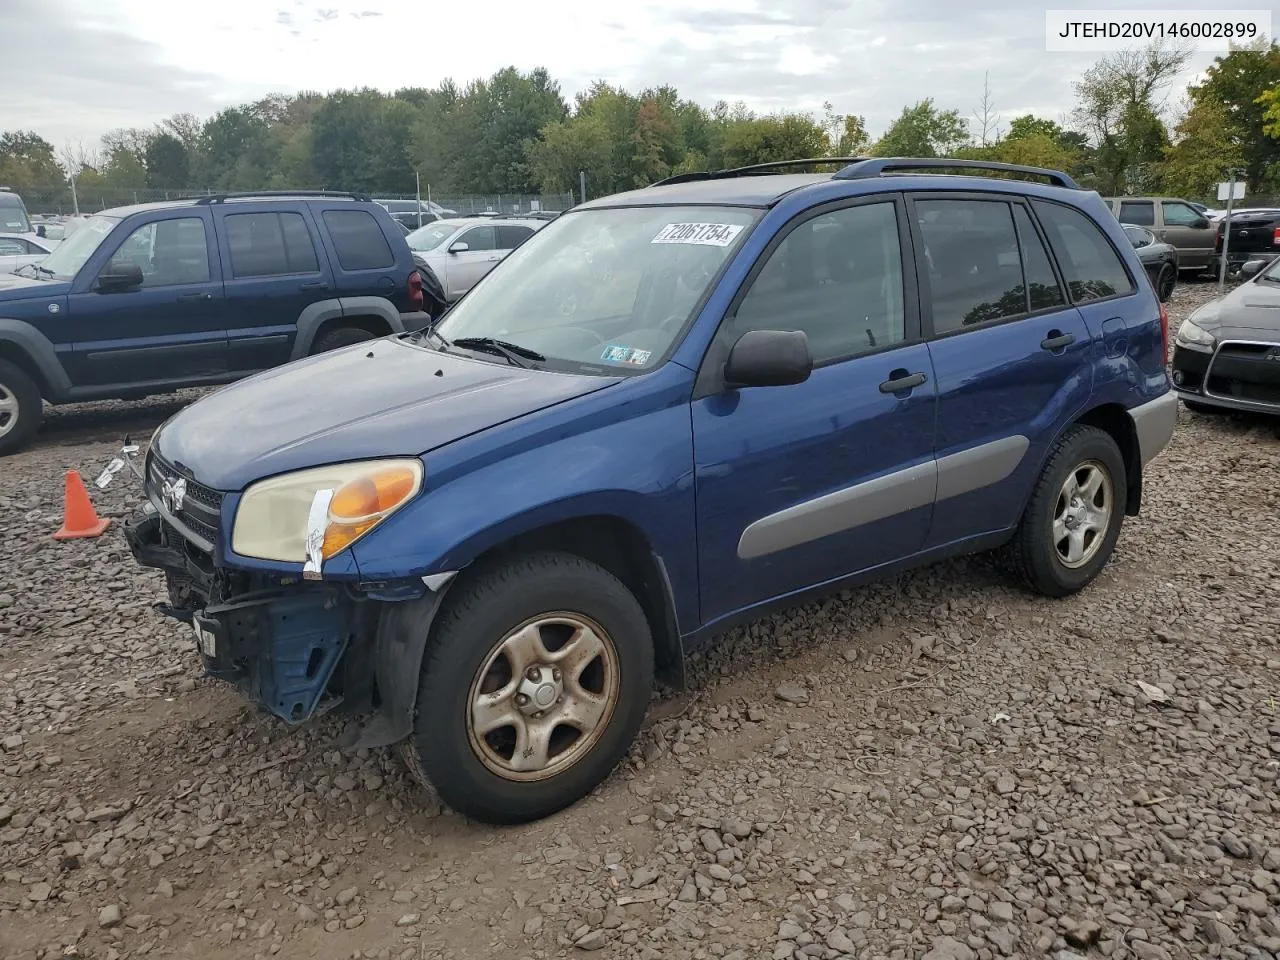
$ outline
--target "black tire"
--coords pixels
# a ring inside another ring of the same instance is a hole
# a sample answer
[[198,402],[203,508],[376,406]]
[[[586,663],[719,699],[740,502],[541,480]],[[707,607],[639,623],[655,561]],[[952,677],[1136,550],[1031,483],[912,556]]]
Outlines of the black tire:
[[1156,282],[1156,291],[1160,302],[1167,302],[1171,297],[1176,286],[1178,278],[1178,270],[1170,264],[1166,263],[1159,270]]
[[[577,802],[608,776],[627,751],[642,723],[653,684],[653,643],[647,619],[633,594],[609,572],[579,557],[560,553],[538,553],[480,571],[448,597],[431,632],[422,668],[414,733],[404,744],[404,755],[413,774],[433,787],[445,803],[463,815],[488,823],[511,824],[538,820]],[[601,722],[593,743],[584,744],[582,755],[561,771],[537,780],[516,781],[493,771],[472,742],[468,717],[472,686],[500,642],[522,624],[551,612],[582,616],[605,632],[616,654],[617,684],[611,710]]]
[[[1092,582],[1111,557],[1122,526],[1127,500],[1127,481],[1124,459],[1114,439],[1104,431],[1088,425],[1075,425],[1068,428],[1056,442],[1038,479],[1019,526],[1008,548],[1010,563],[1031,590],[1051,597],[1063,597],[1077,592]],[[1085,469],[1087,465],[1096,465],[1106,472],[1110,482],[1111,512],[1100,542],[1086,562],[1077,567],[1068,566],[1061,555],[1053,534],[1054,520],[1064,486],[1071,475]]]
[[375,339],[375,335],[367,330],[357,327],[341,327],[327,332],[315,340],[312,346],[311,355],[315,355],[359,343]]
[[26,446],[38,431],[43,417],[43,403],[40,390],[34,380],[20,368],[6,360],[0,360],[0,456],[14,453]]
[[1188,409],[1198,414],[1218,416],[1226,416],[1230,411],[1223,408],[1194,401],[1183,399],[1182,402]]

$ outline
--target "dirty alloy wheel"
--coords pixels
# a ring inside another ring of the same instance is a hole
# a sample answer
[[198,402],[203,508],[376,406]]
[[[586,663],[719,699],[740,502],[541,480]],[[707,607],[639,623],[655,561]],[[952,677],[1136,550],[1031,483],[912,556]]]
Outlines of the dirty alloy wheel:
[[1156,282],[1156,291],[1160,302],[1167,302],[1171,297],[1175,289],[1178,277],[1178,270],[1171,264],[1166,263],[1159,270]]
[[359,343],[375,339],[374,334],[362,328],[354,327],[342,327],[323,334],[313,343],[311,354],[315,355]]
[[27,444],[37,431],[43,416],[43,405],[39,387],[24,371],[8,361],[0,360],[0,456],[15,452]]
[[1081,590],[1097,576],[1112,554],[1121,529],[1127,501],[1126,473],[1123,457],[1112,436],[1093,426],[1073,425],[1056,442],[1038,480],[1008,551],[1013,567],[1033,590],[1048,596],[1063,597]]
[[653,679],[653,647],[648,622],[633,594],[609,572],[577,556],[542,552],[479,572],[450,593],[432,630],[422,669],[414,734],[404,746],[410,769],[436,789],[444,803],[465,815],[491,823],[516,823],[539,819],[577,801],[607,777],[627,750],[643,719]]

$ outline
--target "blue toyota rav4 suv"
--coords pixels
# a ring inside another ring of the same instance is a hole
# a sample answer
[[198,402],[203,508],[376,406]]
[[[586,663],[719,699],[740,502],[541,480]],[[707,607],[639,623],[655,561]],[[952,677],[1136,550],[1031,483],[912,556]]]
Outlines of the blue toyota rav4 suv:
[[[656,674],[680,682],[682,658],[733,623],[784,602],[953,555],[1001,547],[1031,589],[1060,597],[1087,586],[1111,556],[1125,517],[1138,513],[1145,466],[1172,438],[1177,410],[1166,371],[1167,318],[1121,228],[1099,197],[1053,171],[954,161],[855,159],[834,174],[794,174],[800,163],[686,176],[582,205],[530,238],[434,326],[302,360],[223,389],[176,414],[155,433],[145,458],[147,504],[126,530],[138,562],[166,571],[169,615],[191,623],[208,673],[235,681],[264,707],[292,724],[339,705],[363,716],[344,736],[349,746],[403,744],[410,767],[458,811],[493,822],[540,818],[582,797],[614,768],[640,726]],[[956,175],[974,167],[997,169],[1003,178]]]

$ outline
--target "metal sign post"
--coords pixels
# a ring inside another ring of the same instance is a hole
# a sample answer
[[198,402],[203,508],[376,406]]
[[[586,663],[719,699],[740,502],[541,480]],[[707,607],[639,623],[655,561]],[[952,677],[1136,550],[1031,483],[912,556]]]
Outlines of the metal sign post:
[[[1218,288],[1219,296],[1223,295],[1225,288],[1225,280],[1227,271],[1231,220],[1234,199],[1237,193],[1237,175],[1244,172],[1233,168],[1230,172],[1230,179],[1228,183],[1219,183],[1218,188],[1218,197],[1227,201],[1223,227],[1223,247],[1219,272]],[[1241,197],[1243,197],[1243,190],[1239,190]]]

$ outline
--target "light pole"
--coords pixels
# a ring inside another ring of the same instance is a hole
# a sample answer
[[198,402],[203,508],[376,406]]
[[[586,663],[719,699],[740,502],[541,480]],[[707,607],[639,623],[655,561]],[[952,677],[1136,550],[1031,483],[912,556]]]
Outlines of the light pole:
[[1223,227],[1223,247],[1219,271],[1218,288],[1219,296],[1223,296],[1228,263],[1228,258],[1231,220],[1237,175],[1242,175],[1247,171],[1237,168],[1232,168],[1229,172],[1230,180],[1226,199],[1227,203]]

